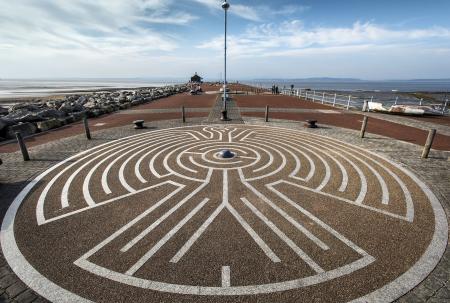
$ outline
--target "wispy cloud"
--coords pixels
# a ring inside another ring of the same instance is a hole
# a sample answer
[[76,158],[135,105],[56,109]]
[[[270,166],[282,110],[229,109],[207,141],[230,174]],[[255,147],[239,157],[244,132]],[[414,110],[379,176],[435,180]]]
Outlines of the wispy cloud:
[[188,13],[174,9],[172,5],[173,0],[129,0],[125,1],[113,0],[98,0],[94,1],[76,0],[67,1],[47,0],[20,0],[16,1],[0,1],[0,39],[3,49],[12,47],[25,52],[29,50],[38,51],[45,51],[47,55],[57,52],[83,51],[92,53],[109,54],[126,54],[147,53],[153,51],[170,51],[177,48],[177,42],[175,38],[169,35],[160,33],[150,28],[152,24],[164,24],[181,25],[189,23],[197,17]]
[[[251,6],[240,4],[231,3],[231,7],[229,13],[244,19],[255,22],[263,22],[263,21],[278,15],[289,15],[304,12],[310,8],[307,6],[290,4],[290,5],[275,6],[273,7],[266,5],[255,5]],[[220,0],[192,0],[206,6],[212,10],[215,11],[221,10],[221,4],[224,2]]]
[[[308,50],[320,50],[328,52],[357,51],[366,49],[370,46],[402,45],[414,43],[422,43],[428,48],[430,47],[429,40],[450,39],[450,30],[442,27],[434,27],[422,29],[399,30],[391,29],[369,22],[365,23],[355,22],[352,27],[318,27],[307,29],[300,20],[293,20],[279,24],[269,23],[249,27],[242,35],[230,35],[229,50],[232,56],[273,56],[288,55],[293,56],[308,53]],[[201,44],[199,48],[213,49],[219,51],[223,49],[223,37],[217,37]]]

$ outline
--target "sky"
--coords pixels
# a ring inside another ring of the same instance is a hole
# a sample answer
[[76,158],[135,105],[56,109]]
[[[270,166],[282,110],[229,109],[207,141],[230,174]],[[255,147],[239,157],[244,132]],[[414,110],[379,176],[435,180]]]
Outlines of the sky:
[[[296,0],[269,1],[265,0],[230,0],[228,15],[228,80],[280,78],[341,77],[373,80],[400,79],[450,78],[450,0]],[[196,71],[208,81],[223,78],[224,14],[219,0],[0,0],[0,78],[187,78]]]

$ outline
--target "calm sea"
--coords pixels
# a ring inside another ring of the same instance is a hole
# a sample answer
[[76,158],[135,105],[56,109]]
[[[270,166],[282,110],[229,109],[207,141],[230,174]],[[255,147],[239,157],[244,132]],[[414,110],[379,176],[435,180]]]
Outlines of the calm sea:
[[269,88],[274,84],[279,86],[280,89],[284,87],[289,88],[292,84],[296,88],[308,88],[316,90],[351,91],[382,92],[391,92],[395,91],[402,92],[450,92],[450,79],[434,80],[409,80],[375,81],[349,80],[303,80],[265,79],[261,80],[243,81],[244,83]]

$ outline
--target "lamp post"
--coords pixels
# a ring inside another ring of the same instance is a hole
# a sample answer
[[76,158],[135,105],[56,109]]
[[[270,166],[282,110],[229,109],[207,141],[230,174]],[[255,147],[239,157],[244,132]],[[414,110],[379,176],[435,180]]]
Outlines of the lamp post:
[[227,116],[227,12],[230,7],[230,4],[225,0],[222,5],[225,15],[225,27],[224,56],[224,75],[223,96],[223,106],[221,120],[223,121],[227,121],[229,120]]

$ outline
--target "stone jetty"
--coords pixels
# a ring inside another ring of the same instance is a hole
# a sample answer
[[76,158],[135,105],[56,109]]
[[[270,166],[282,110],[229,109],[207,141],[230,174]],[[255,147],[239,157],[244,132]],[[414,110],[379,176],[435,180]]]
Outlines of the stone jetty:
[[31,102],[15,104],[8,108],[0,107],[0,141],[2,141],[15,138],[15,132],[20,131],[24,137],[37,133],[60,127],[81,120],[84,116],[91,117],[97,117],[101,115],[129,108],[138,105],[179,93],[185,92],[189,89],[187,85],[175,85],[155,88],[148,88],[130,89],[118,91],[103,91],[84,94],[67,95],[58,99],[47,100],[45,101],[37,99]]

